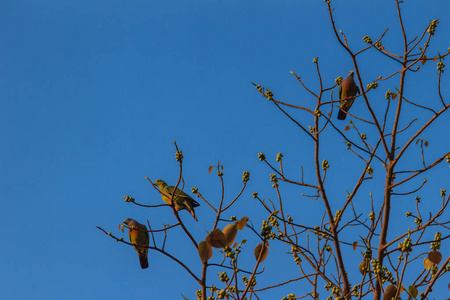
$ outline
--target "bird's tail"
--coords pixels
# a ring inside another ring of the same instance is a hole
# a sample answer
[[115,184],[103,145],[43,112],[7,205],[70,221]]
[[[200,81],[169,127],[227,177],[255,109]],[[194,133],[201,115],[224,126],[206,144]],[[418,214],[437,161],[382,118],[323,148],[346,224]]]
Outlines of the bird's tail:
[[198,220],[195,214],[195,212],[193,208],[190,208],[189,211],[194,218],[197,223],[198,221]]
[[345,120],[347,115],[343,109],[341,107],[338,114],[338,117],[336,117],[340,120]]
[[147,255],[147,253],[141,253],[139,254],[139,258],[140,264],[142,269],[145,269],[149,267]]

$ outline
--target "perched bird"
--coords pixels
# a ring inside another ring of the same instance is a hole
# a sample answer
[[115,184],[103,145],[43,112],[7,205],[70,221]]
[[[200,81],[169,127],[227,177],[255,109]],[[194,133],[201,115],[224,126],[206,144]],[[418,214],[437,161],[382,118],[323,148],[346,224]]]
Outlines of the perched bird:
[[338,116],[338,120],[345,120],[346,116],[347,116],[346,112],[350,109],[355,100],[355,96],[360,92],[358,87],[355,82],[354,77],[354,71],[350,71],[347,78],[343,80],[339,87],[339,99],[341,100],[340,105],[340,110]]
[[[189,211],[196,221],[198,221],[193,208],[199,206],[199,203],[197,202],[187,194],[181,190],[177,188],[173,197],[174,206],[176,211],[179,211],[185,209]],[[173,192],[174,192],[175,186],[169,186],[162,180],[160,179],[155,182],[156,187],[157,185],[161,192],[162,198],[165,203],[170,205]]]
[[129,235],[130,243],[132,243],[134,248],[138,254],[140,263],[142,269],[148,268],[148,260],[147,256],[149,243],[149,235],[147,229],[145,225],[139,223],[133,219],[128,218],[122,223],[126,224],[129,229]]

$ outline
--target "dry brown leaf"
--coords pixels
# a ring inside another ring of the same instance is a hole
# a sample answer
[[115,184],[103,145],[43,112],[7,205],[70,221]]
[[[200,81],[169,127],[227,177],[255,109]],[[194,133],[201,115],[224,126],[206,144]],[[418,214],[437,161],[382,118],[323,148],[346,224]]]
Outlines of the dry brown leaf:
[[431,262],[435,264],[439,264],[440,263],[442,259],[442,254],[438,251],[434,250],[428,253],[428,258]]
[[392,285],[387,286],[383,295],[383,300],[392,300],[393,296],[394,298],[397,292],[397,288],[396,286],[391,284]]
[[227,245],[230,246],[232,245],[236,237],[238,229],[237,228],[236,224],[229,224],[223,229],[223,233],[225,236],[227,240]]
[[210,244],[205,241],[201,241],[198,246],[198,251],[200,258],[202,262],[207,262],[212,256],[213,252]]
[[408,289],[409,294],[413,297],[411,298],[416,298],[418,294],[418,291],[416,287],[412,285],[413,286],[409,286]]
[[244,217],[240,219],[240,220],[235,223],[237,227],[238,230],[242,230],[245,226],[249,218],[246,216],[244,216]]
[[424,65],[427,61],[427,56],[426,55],[422,55],[421,60],[422,65]]
[[212,247],[219,248],[224,248],[226,245],[227,247],[227,239],[223,232],[219,229],[215,228],[205,239],[205,241],[211,245]]
[[424,258],[424,268],[428,270],[435,264],[427,258]]
[[[268,254],[268,250],[269,252],[268,246],[263,244],[264,243],[259,243],[254,250],[255,259],[258,260],[258,257],[259,259],[261,254],[261,257],[260,262],[263,262],[266,258]],[[262,254],[261,252],[262,250]]]

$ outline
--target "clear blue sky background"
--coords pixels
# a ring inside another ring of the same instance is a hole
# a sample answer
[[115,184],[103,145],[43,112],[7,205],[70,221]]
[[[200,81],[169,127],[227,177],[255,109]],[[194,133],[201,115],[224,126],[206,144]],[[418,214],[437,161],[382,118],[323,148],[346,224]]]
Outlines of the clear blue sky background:
[[[352,69],[351,61],[332,34],[325,3],[321,1],[146,1],[124,0],[36,1],[0,1],[0,207],[2,244],[0,251],[0,299],[180,299],[182,293],[192,299],[198,286],[180,267],[158,253],[149,253],[149,270],[140,270],[135,250],[111,239],[96,229],[96,224],[116,234],[128,236],[117,231],[118,224],[130,216],[145,224],[147,218],[156,229],[164,223],[173,224],[175,220],[168,207],[146,210],[124,202],[122,196],[129,195],[146,204],[160,203],[161,199],[144,178],[163,179],[172,184],[177,180],[178,173],[173,142],[177,141],[185,156],[184,170],[187,192],[195,185],[212,203],[218,203],[220,188],[216,175],[208,173],[208,167],[219,160],[225,166],[226,200],[232,199],[240,189],[242,172],[251,171],[249,186],[236,207],[226,215],[249,216],[258,230],[267,215],[250,195],[257,190],[262,197],[276,198],[269,180],[270,170],[257,160],[257,152],[264,152],[273,162],[278,151],[285,154],[287,169],[294,178],[299,178],[301,164],[311,173],[311,144],[300,130],[257,92],[250,81],[269,86],[279,100],[299,104],[314,103],[288,71],[296,71],[314,90],[318,87],[312,59],[318,56],[324,80],[329,85]],[[363,35],[374,38],[390,27],[384,43],[393,51],[401,50],[402,44],[393,1],[334,1],[336,21],[356,50],[364,47]],[[419,35],[431,19],[440,18],[437,35],[430,48],[444,52],[450,45],[449,1],[407,0],[404,7],[408,37]],[[427,63],[422,73],[408,77],[408,98],[438,107],[435,63]],[[359,163],[344,165],[345,159],[336,148],[329,147],[322,154],[332,167],[341,164],[341,168],[330,169],[329,187],[336,187],[336,210],[345,198],[345,190],[353,186],[343,174]],[[300,197],[301,190],[281,184],[296,221],[314,226],[322,210],[321,204]],[[286,268],[284,262],[292,262],[288,247],[279,245],[271,249],[272,260],[267,261],[266,272],[277,277],[271,283],[269,274],[257,281],[262,287],[300,274],[294,269]],[[427,153],[428,163],[450,149],[448,134],[450,124],[448,114],[425,135],[432,149]],[[200,262],[193,246],[175,229],[167,241],[167,248],[180,257],[200,276]],[[359,57],[366,85],[380,75],[387,76],[393,67],[390,61],[372,51]],[[435,211],[439,204],[439,191],[448,176],[448,167],[445,163],[427,177],[439,177],[436,183],[430,183],[429,193],[419,193],[425,200],[424,213]],[[202,240],[213,224],[211,210],[204,204],[196,210],[200,221],[196,224],[186,212],[181,215],[198,240]],[[395,203],[400,212],[393,222],[404,231],[414,223],[403,217],[408,205],[415,207],[414,194]],[[302,284],[292,284],[285,288],[261,295],[263,299],[278,299],[291,292],[301,295],[310,289]],[[376,113],[382,113],[385,105],[384,92],[397,86],[398,78],[372,93]],[[239,233],[238,239],[249,238],[247,268],[253,267],[252,251],[257,241],[248,229]],[[361,209],[368,206],[370,190],[381,200],[375,186],[365,186],[360,198]],[[443,77],[443,95],[449,95],[448,76],[446,72]],[[383,167],[374,165],[375,174],[383,181]],[[348,157],[340,138],[330,136]],[[447,294],[448,275],[438,291]],[[424,121],[429,115],[420,111],[410,110]],[[363,103],[356,103],[353,110],[364,109]],[[216,270],[210,268],[209,278],[215,277]],[[354,271],[361,259],[357,253]],[[408,163],[421,165],[412,159]]]

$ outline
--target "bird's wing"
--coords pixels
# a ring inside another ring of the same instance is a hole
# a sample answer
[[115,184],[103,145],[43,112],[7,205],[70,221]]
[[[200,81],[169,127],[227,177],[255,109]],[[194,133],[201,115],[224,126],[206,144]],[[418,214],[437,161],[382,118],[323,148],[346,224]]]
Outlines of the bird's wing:
[[[176,197],[184,198],[189,197],[190,199],[190,196],[183,191],[177,188],[175,194]],[[174,186],[168,186],[167,188],[166,186],[166,190],[171,196],[175,188]]]
[[144,229],[143,234],[144,232],[147,240],[146,245],[150,244],[149,243],[149,232],[147,231],[147,227],[145,225],[141,224],[143,228],[142,227],[143,231]]
[[197,207],[201,205],[197,202],[197,201],[190,197],[190,201],[191,201],[193,207]]

